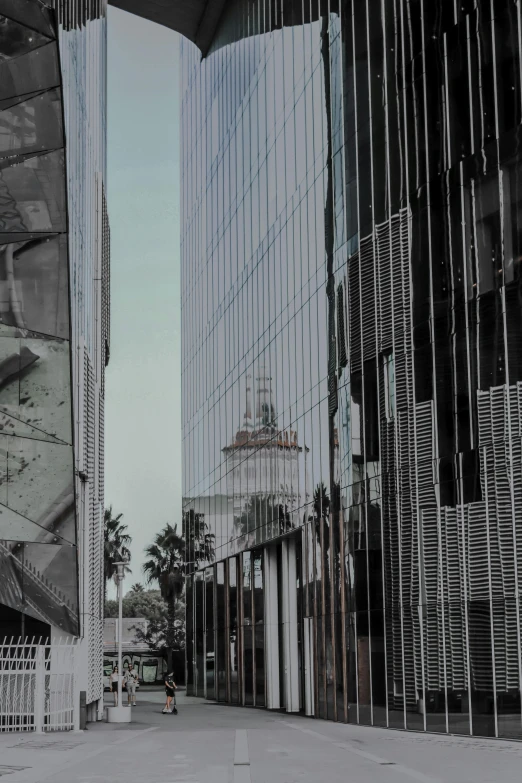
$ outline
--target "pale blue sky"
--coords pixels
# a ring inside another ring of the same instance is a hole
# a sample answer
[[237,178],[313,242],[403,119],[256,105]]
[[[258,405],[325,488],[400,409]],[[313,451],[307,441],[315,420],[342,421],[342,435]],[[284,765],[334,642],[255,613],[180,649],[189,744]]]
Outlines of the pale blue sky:
[[181,467],[179,249],[179,103],[178,34],[109,6],[108,23],[108,200],[111,229],[111,356],[106,378],[106,470],[105,501],[116,512],[122,512],[132,537],[133,574],[128,583],[142,580],[143,549],[166,522],[181,522]]

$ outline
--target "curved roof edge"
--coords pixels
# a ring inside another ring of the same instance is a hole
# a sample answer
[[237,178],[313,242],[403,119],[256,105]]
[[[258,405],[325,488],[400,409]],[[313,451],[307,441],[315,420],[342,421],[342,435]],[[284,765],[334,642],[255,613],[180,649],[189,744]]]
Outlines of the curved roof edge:
[[140,17],[159,24],[180,33],[195,44],[205,57],[210,47],[226,0],[109,0],[109,4]]

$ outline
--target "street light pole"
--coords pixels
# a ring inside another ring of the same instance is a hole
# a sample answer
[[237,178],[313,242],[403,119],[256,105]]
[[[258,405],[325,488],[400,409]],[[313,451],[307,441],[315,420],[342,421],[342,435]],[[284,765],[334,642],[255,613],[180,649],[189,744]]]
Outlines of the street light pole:
[[124,563],[120,562],[115,564],[117,569],[118,603],[119,601],[118,626],[118,699],[117,704],[120,708],[122,705],[122,681],[123,677],[122,658],[122,600],[123,596],[122,583],[124,576]]
[[114,564],[116,571],[115,576],[117,584],[119,609],[118,616],[118,699],[117,707],[108,707],[107,716],[109,722],[115,722],[119,723],[131,721],[131,706],[123,707],[122,702],[122,683],[123,677],[122,654],[122,606],[123,592],[122,585],[125,574],[125,567],[126,563],[123,560]]

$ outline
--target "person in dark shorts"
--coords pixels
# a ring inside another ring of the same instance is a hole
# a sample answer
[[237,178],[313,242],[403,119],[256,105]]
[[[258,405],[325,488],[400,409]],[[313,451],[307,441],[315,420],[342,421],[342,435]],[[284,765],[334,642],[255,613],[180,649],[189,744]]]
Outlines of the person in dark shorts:
[[110,681],[111,691],[114,695],[114,706],[118,706],[118,681],[119,677],[118,672],[118,667],[114,665],[113,671],[110,676]]
[[171,673],[166,676],[165,680],[166,704],[163,710],[163,713],[170,713],[177,714],[177,710],[175,700],[175,691],[177,687],[173,677],[173,673]]

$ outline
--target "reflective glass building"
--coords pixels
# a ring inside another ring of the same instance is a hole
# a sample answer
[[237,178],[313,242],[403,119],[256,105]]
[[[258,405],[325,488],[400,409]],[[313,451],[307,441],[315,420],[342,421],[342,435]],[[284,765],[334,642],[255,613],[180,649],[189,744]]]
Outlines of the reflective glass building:
[[421,730],[522,738],[521,694],[522,466],[522,335],[521,4],[507,0],[229,0],[205,58],[188,41],[182,45],[182,234],[184,526],[190,549],[187,589],[187,670],[189,692],[230,703],[280,708],[338,721]]
[[0,0],[0,639],[80,637],[77,688],[85,692],[85,703],[93,705],[101,698],[103,607],[103,422],[104,372],[109,350],[109,232],[104,187],[105,175],[106,23],[104,0]]

